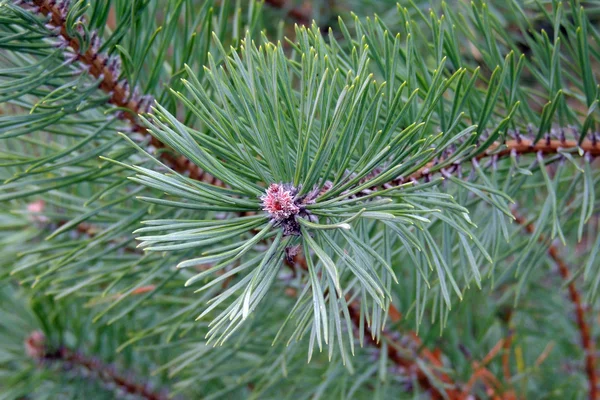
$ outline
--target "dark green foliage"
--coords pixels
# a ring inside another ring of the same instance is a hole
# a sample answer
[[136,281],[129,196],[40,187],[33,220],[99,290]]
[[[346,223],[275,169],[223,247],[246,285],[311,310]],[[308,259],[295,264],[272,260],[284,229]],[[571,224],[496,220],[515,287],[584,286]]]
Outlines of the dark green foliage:
[[[0,2],[0,221],[2,296],[0,339],[8,345],[0,353],[0,398],[53,398],[82,398],[89,390],[110,398],[111,389],[57,367],[38,366],[22,348],[31,332],[42,330],[53,347],[66,346],[101,359],[184,398],[412,398],[445,391],[444,377],[466,384],[475,371],[473,360],[482,360],[499,340],[511,337],[510,377],[504,377],[502,357],[494,358],[487,368],[520,397],[578,398],[589,391],[577,324],[572,319],[573,307],[548,249],[554,242],[594,315],[600,277],[598,134],[600,118],[598,1],[489,2],[339,1],[329,12],[316,0],[312,9],[321,26],[295,27],[271,17],[289,12],[250,1],[126,0],[74,2],[64,10],[64,21],[47,20],[35,7],[51,1]],[[281,183],[299,209],[281,220],[263,210],[266,189]],[[412,330],[420,335],[423,348],[441,348],[443,371],[414,348]],[[396,350],[427,376],[427,386],[389,355],[399,342],[404,348]],[[534,224],[531,233],[514,221],[515,210]],[[478,381],[471,393],[484,399],[486,386]],[[65,43],[65,37],[77,38],[79,57]],[[402,321],[390,317],[390,303],[403,313]],[[102,60],[100,72],[94,70],[94,60]]]

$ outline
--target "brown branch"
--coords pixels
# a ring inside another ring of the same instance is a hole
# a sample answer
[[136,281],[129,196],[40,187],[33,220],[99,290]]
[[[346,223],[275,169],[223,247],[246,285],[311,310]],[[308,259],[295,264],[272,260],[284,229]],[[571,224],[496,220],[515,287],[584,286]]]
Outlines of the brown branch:
[[[572,280],[569,268],[565,261],[561,258],[559,250],[555,245],[551,244],[548,248],[548,254],[558,267],[561,277],[565,282],[569,282],[568,287],[569,294],[571,301],[575,307],[577,324],[579,329],[581,342],[585,355],[585,369],[589,384],[589,400],[598,400],[600,395],[598,388],[598,379],[596,371],[596,367],[595,344],[592,338],[590,327],[586,321],[585,309],[582,303],[581,296]],[[515,211],[512,211],[516,221],[530,234],[534,234],[535,228],[533,223],[529,222]],[[541,234],[537,241],[544,243],[547,239]]]
[[[109,95],[108,103],[125,110],[119,113],[119,118],[130,123],[132,131],[145,135],[149,135],[147,128],[143,126],[138,116],[141,112],[148,112],[153,100],[152,96],[137,96],[126,79],[119,79],[120,71],[118,58],[108,56],[99,52],[101,41],[94,33],[90,38],[90,44],[84,52],[79,37],[69,35],[66,24],[66,16],[69,2],[53,0],[33,0],[38,12],[49,17],[48,26],[56,30],[67,46],[72,48],[75,54],[75,60],[86,66],[88,73],[95,78],[100,80],[99,88]],[[160,150],[160,156],[169,167],[194,179],[222,186],[221,182],[204,171],[183,156],[178,156],[174,154],[159,140],[151,135],[150,144]]]
[[124,392],[131,395],[135,395],[147,400],[167,400],[171,398],[164,390],[159,392],[153,391],[148,384],[142,384],[133,379],[118,372],[113,366],[106,364],[95,358],[87,356],[77,351],[61,346],[56,349],[49,349],[45,335],[39,331],[34,331],[25,339],[25,350],[28,356],[37,361],[40,365],[55,364],[59,364],[66,369],[70,369],[74,367],[91,373],[86,375],[96,378],[109,385],[113,385]]
[[[450,387],[452,387],[441,393],[431,380],[430,376],[425,373],[414,359],[405,356],[397,349],[403,347],[396,343],[391,334],[385,330],[382,330],[381,335],[389,344],[387,347],[387,356],[394,364],[405,369],[409,373],[414,373],[421,388],[428,390],[434,399],[447,398],[454,400],[462,399],[460,391],[454,388],[456,386],[448,375],[441,372],[436,375],[439,380]],[[437,350],[433,352],[423,347],[420,339],[415,332],[409,332],[409,336],[416,348],[421,348],[420,355],[434,367],[442,367],[440,352]],[[355,300],[348,308],[350,318],[356,330],[360,329],[360,304]],[[298,252],[291,260],[286,258],[285,264],[292,269],[296,266],[304,270],[308,270],[308,265],[302,253]],[[364,323],[364,336],[369,344],[376,348],[381,349],[383,343],[374,338],[370,328]],[[398,322],[401,318],[401,314],[392,303],[390,304],[388,314],[393,322]]]
[[[473,158],[466,159],[458,161],[461,164],[474,160],[479,161],[485,158],[493,157],[500,158],[506,157],[512,154],[517,155],[522,155],[535,153],[550,154],[557,154],[561,150],[580,148],[586,153],[594,157],[600,156],[600,144],[595,138],[591,140],[583,140],[581,144],[574,140],[560,139],[550,139],[546,138],[542,139],[537,142],[523,138],[508,140],[503,143],[499,142],[495,142],[485,151]],[[433,168],[441,162],[433,161],[406,177],[399,177],[385,184],[384,187],[397,186],[409,181],[414,181],[429,177]]]
[[515,397],[510,395],[506,392],[503,397],[497,393],[502,390],[502,385],[498,379],[489,370],[487,366],[506,346],[507,341],[502,337],[492,348],[484,358],[482,361],[472,360],[471,364],[474,372],[466,384],[463,393],[470,393],[476,382],[482,382],[486,388],[487,394],[493,399],[511,399]]
[[[433,399],[449,398],[450,399],[460,399],[460,391],[455,388],[456,386],[448,375],[442,372],[437,373],[432,369],[432,373],[436,376],[438,380],[450,387],[442,392],[434,385],[430,377],[419,365],[414,359],[406,357],[399,352],[397,348],[402,346],[397,344],[391,334],[385,330],[382,330],[381,335],[388,344],[387,349],[387,357],[396,365],[405,369],[408,374],[414,374],[421,388],[427,390]],[[415,358],[421,356],[434,368],[443,367],[440,357],[440,351],[432,352],[425,348],[420,348],[420,354],[415,356]],[[358,304],[351,304],[348,308],[349,314],[355,328],[359,330],[360,322],[360,313]],[[374,347],[380,349],[382,348],[382,342],[375,339],[371,330],[365,323],[364,325],[364,336],[369,344]],[[416,348],[422,346],[420,339],[414,332],[409,332],[409,336]],[[390,308],[394,307],[390,304]]]
[[510,385],[510,379],[512,375],[510,368],[510,358],[513,336],[512,332],[509,332],[505,341],[504,340],[504,345],[502,357],[502,366],[504,379],[507,385]]

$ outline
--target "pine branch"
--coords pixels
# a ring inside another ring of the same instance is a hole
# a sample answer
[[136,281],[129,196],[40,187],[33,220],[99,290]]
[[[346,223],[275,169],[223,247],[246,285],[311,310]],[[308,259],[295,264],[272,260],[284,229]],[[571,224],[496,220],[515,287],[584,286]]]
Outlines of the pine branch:
[[148,97],[136,99],[131,96],[129,83],[126,79],[119,80],[120,69],[116,60],[98,52],[102,41],[94,34],[86,51],[82,53],[82,45],[79,38],[70,35],[65,24],[69,5],[69,1],[55,0],[34,0],[33,2],[38,8],[39,13],[50,16],[48,26],[58,29],[67,46],[71,47],[76,54],[76,59],[88,67],[88,71],[92,76],[101,80],[100,88],[110,95],[109,103],[130,111],[120,114],[120,118],[127,120],[131,123],[133,130],[137,132],[146,132],[145,128],[138,122],[137,115],[141,112],[147,112],[153,99]]
[[[522,155],[536,153],[547,155],[557,154],[562,150],[579,148],[592,157],[600,156],[600,146],[597,139],[597,135],[593,134],[591,140],[585,140],[580,143],[574,140],[567,140],[563,135],[558,139],[551,139],[549,134],[537,142],[517,135],[515,139],[508,140],[503,143],[495,142],[484,152],[472,158],[465,158],[461,163],[481,160],[485,158],[500,158],[513,155]],[[585,321],[584,313],[579,294],[572,281],[569,285],[569,290],[572,302],[576,305],[578,324],[580,328],[583,344],[586,351],[586,369],[592,392],[589,399],[597,399],[594,346],[590,336],[590,330]],[[432,168],[443,160],[430,163],[409,176],[410,177],[396,179],[384,185],[386,188],[400,185],[407,181],[416,181],[430,178]],[[555,246],[551,246],[549,252],[551,256],[559,266],[559,270],[564,280],[569,281],[569,271],[565,264],[558,255],[558,251]],[[393,346],[388,346],[388,357],[400,366],[411,367],[410,362],[402,357]],[[441,396],[438,390],[429,384],[429,377],[419,370],[418,375],[418,380],[422,387],[430,390],[435,396]],[[369,329],[365,326],[365,335],[373,346],[381,348],[381,343],[373,339]],[[353,322],[358,328],[358,317],[357,310],[350,306],[349,310]],[[444,393],[451,398],[461,398],[460,391],[451,390]],[[450,378],[443,373],[440,377],[444,383],[451,384]],[[508,372],[507,361],[504,361],[504,370],[505,376]],[[529,233],[533,233],[533,225],[526,225]],[[389,340],[389,333],[382,332],[383,336]],[[295,260],[301,265],[306,265],[300,260]],[[510,335],[506,343],[510,346]],[[418,336],[413,334],[415,340],[419,340]],[[517,222],[522,223],[517,216]],[[448,172],[442,170],[442,174]],[[541,236],[540,241],[544,240]]]
[[[560,251],[556,245],[550,244],[547,251],[551,259],[556,263],[561,277],[563,281],[568,282],[569,297],[575,308],[577,323],[580,333],[581,343],[583,347],[585,355],[585,369],[589,384],[589,400],[595,400],[599,399],[600,393],[598,390],[598,379],[596,369],[596,363],[595,346],[594,341],[591,336],[591,330],[586,320],[584,305],[582,303],[581,296],[576,287],[574,282],[571,278],[571,274],[567,264],[560,255]],[[516,222],[520,224],[527,233],[532,234],[536,231],[533,223],[529,222],[517,212],[513,209],[513,213]],[[540,235],[537,242],[545,243],[546,239],[544,235]]]
[[[148,133],[147,129],[140,124],[137,114],[148,110],[142,108],[147,106],[140,100],[136,100],[129,92],[129,85],[127,81],[118,80],[118,75],[108,57],[97,52],[100,40],[96,37],[85,52],[80,52],[82,46],[77,37],[70,36],[65,25],[66,7],[67,2],[47,0],[33,0],[41,13],[50,15],[50,25],[59,29],[61,35],[65,41],[76,53],[76,59],[88,67],[89,73],[96,78],[102,80],[100,88],[110,95],[109,103],[131,112],[121,113],[120,118],[128,121],[131,125],[133,131],[144,134]],[[585,140],[580,144],[573,140],[567,140],[563,136],[559,139],[552,139],[548,136],[536,142],[531,139],[518,138],[501,143],[496,142],[479,154],[472,152],[474,156],[454,162],[454,167],[466,162],[488,158],[497,158],[513,155],[537,153],[548,154],[557,154],[559,150],[579,147],[591,156],[600,156],[600,149],[597,145],[595,135],[589,140]],[[174,157],[165,151],[161,153],[177,171],[189,174],[193,178],[203,180],[208,176],[191,162],[183,157]],[[411,180],[428,179],[430,175],[438,171],[435,166],[445,161],[441,159],[433,162],[406,177],[396,178],[385,185],[395,186]],[[579,304],[578,315],[581,310],[581,318],[580,325],[583,341],[586,349],[590,342],[589,327],[586,334],[584,320],[578,293],[570,286],[571,297],[574,304]],[[400,365],[407,362],[390,346],[388,350],[388,356],[396,363]],[[427,376],[422,371],[418,381],[425,387],[430,384]],[[152,137],[151,142],[157,149],[166,147],[158,140]],[[559,262],[559,268],[564,279],[568,279],[568,269],[563,270]],[[380,343],[374,340],[372,335],[367,335],[376,347],[381,347]],[[588,375],[596,379],[592,364],[591,375],[588,369]],[[354,309],[353,322],[359,319]],[[441,174],[446,172],[442,169],[438,169]],[[282,4],[284,2],[268,2]]]
[[[480,382],[484,384],[487,393],[493,400],[515,400],[516,396],[511,390],[504,391],[500,382],[497,378],[486,366],[503,350],[510,346],[510,337],[506,339],[501,338],[492,348],[481,361],[472,360],[471,362],[474,372],[462,390],[461,396],[457,397],[460,399],[468,398],[475,383]],[[472,357],[467,352],[466,356],[469,360]],[[502,396],[497,392],[502,392]]]
[[[387,349],[387,356],[396,366],[401,367],[409,373],[416,373],[417,380],[422,389],[429,391],[433,399],[447,398],[454,399],[458,399],[459,393],[455,388],[447,389],[442,393],[433,383],[430,377],[415,360],[403,356],[397,349],[400,345],[395,343],[395,340],[389,332],[383,330],[380,335],[388,342]],[[364,325],[364,336],[370,345],[378,349],[382,349],[382,341],[374,338],[373,333],[367,325]],[[431,365],[435,367],[443,367],[438,354],[437,357],[426,348],[421,348],[420,351]],[[348,309],[352,321],[356,329],[359,329],[360,323],[360,308],[355,304],[351,304]],[[454,387],[455,385],[449,376],[442,372],[437,375],[437,378],[450,387]],[[408,332],[411,338],[415,347],[420,348],[422,344],[418,336],[413,332]]]
[[[404,347],[398,344],[391,333],[384,330],[380,334],[389,344],[387,347],[387,357],[397,366],[405,370],[407,374],[412,373],[416,374],[417,380],[422,389],[429,391],[434,399],[448,397],[452,399],[458,399],[459,392],[454,389],[448,389],[442,393],[433,383],[430,375],[428,375],[414,359],[405,356],[397,349]],[[411,331],[408,334],[413,343],[415,348],[419,348],[421,353],[427,360],[430,364],[436,367],[442,367],[440,357],[422,346],[422,343],[417,334]],[[352,322],[357,333],[360,328],[360,303],[355,301],[347,307]],[[302,269],[308,271],[308,267],[307,262],[302,253],[298,253],[291,259],[286,259],[285,264],[292,269],[296,265]],[[364,336],[372,347],[382,349],[382,344],[381,340],[376,340],[374,334],[366,324],[364,326]],[[393,322],[399,322],[401,315],[394,305],[390,304],[388,314]],[[442,372],[436,377],[446,384],[452,387],[455,385],[449,376]]]
[[[485,158],[501,158],[513,155],[515,156],[536,153],[541,153],[544,155],[550,155],[557,154],[562,150],[566,150],[576,148],[580,148],[587,154],[593,157],[600,157],[600,143],[594,133],[591,140],[586,139],[579,143],[575,140],[568,140],[563,136],[558,139],[551,139],[549,135],[544,138],[537,141],[516,136],[516,139],[507,140],[506,142],[495,142],[489,146],[487,150],[472,158],[466,158],[454,163],[455,168],[459,165],[470,162],[473,160],[479,161]],[[431,177],[433,168],[445,160],[436,160],[421,168],[407,177],[398,177],[382,186],[386,188],[400,185],[409,181],[417,181],[421,179],[428,179]],[[441,173],[444,174],[448,171],[442,170]],[[378,188],[372,188],[369,190],[375,190]]]
[[[91,75],[98,79],[102,78],[101,89],[110,95],[109,103],[129,111],[120,113],[119,117],[130,122],[133,131],[146,135],[149,131],[141,124],[137,114],[148,111],[152,101],[151,96],[132,96],[129,84],[126,79],[119,80],[119,74],[117,64],[109,57],[98,52],[101,43],[99,38],[94,35],[91,44],[82,55],[79,51],[82,47],[79,38],[69,35],[65,24],[65,20],[69,2],[64,0],[32,0],[41,14],[50,16],[49,25],[59,30],[61,36],[77,55],[76,59],[84,64]],[[494,142],[486,150],[475,157],[476,161],[489,157],[501,158],[513,154],[517,155],[535,153],[540,152],[544,154],[556,154],[562,149],[579,148],[594,157],[600,156],[600,148],[596,135],[592,135],[592,140],[584,140],[580,143],[574,140],[567,140],[563,135],[558,139],[553,139],[547,134],[544,138],[536,141],[518,136],[514,139],[503,142]],[[167,151],[161,151],[160,155],[174,170],[187,175],[194,179],[203,181],[222,186],[222,183],[183,156],[176,156]],[[407,182],[429,177],[433,168],[443,160],[435,160],[406,177],[397,177],[382,186],[386,187],[396,186]],[[304,24],[310,18],[297,9],[292,9],[289,14]],[[277,8],[285,8],[285,0],[266,0],[267,4]],[[150,144],[159,149],[167,147],[155,137],[151,137]],[[454,165],[471,161],[471,159],[465,159],[454,163]]]
[[98,379],[103,383],[109,385],[113,385],[127,394],[134,395],[147,400],[166,400],[172,397],[165,391],[158,392],[151,390],[149,384],[140,384],[138,380],[123,375],[112,366],[106,364],[95,358],[87,356],[78,351],[62,346],[56,349],[52,349],[48,347],[47,340],[44,334],[39,331],[34,331],[29,335],[25,341],[25,348],[27,355],[42,365],[60,364],[61,368],[66,370],[77,369],[82,373],[86,371],[86,375]]
[[[574,140],[553,140],[543,139],[535,144],[529,139],[520,138],[507,141],[504,145],[494,144],[485,152],[475,157],[476,161],[488,157],[501,157],[512,154],[527,154],[537,152],[545,154],[556,154],[561,149],[575,148],[579,145]],[[413,359],[404,357],[393,344],[387,347],[388,356],[395,364],[408,370],[416,372],[418,381],[422,387],[435,395],[441,396],[440,392],[432,383],[429,376],[417,365]],[[594,140],[586,140],[579,146],[586,152],[592,155],[598,155],[600,149]],[[430,364],[438,367],[442,366],[439,357],[432,352],[425,349],[423,353]],[[355,304],[348,309],[356,329],[359,327],[359,313],[360,305]],[[298,253],[291,264],[288,260],[287,266],[291,266],[295,263],[305,270],[309,270],[302,253]],[[382,343],[374,339],[369,328],[365,327],[366,336],[370,345],[381,349]],[[426,167],[411,176],[413,180],[428,178],[429,174]],[[438,378],[447,385],[455,385],[446,374],[439,374]],[[452,398],[458,398],[457,389],[449,389],[446,394]],[[416,345],[421,346],[420,340],[414,332],[409,333]],[[382,331],[382,336],[389,342],[394,342],[389,332]],[[388,313],[392,314],[394,309],[392,304]],[[589,336],[585,341],[589,343]]]
[[[600,156],[600,147],[595,133],[590,140],[584,140],[581,144],[574,140],[567,140],[563,135],[558,139],[551,139],[549,135],[539,141],[523,138],[517,135],[515,139],[509,140],[504,143],[495,142],[484,152],[472,158],[465,158],[461,163],[471,162],[493,157],[498,158],[514,155],[522,155],[536,153],[541,153],[545,155],[557,154],[562,150],[581,148],[585,153],[595,157]],[[571,281],[569,288],[572,300],[577,307],[578,321],[582,335],[582,340],[586,349],[591,349],[586,357],[586,368],[590,382],[596,382],[596,377],[594,363],[593,343],[590,338],[589,328],[585,322],[583,311],[580,300],[580,295]],[[432,168],[442,160],[430,163],[406,178],[399,178],[383,185],[385,188],[400,185],[407,181],[416,181],[430,178]],[[410,368],[415,366],[408,360],[403,358],[393,346],[388,346],[388,357],[397,365]],[[435,396],[441,396],[440,392],[430,384],[428,376],[418,369],[418,380],[423,389],[429,389]],[[551,245],[550,253],[559,266],[563,279],[569,280],[569,273],[564,262],[559,263],[557,249]],[[370,333],[369,329],[365,326],[365,336],[369,339],[369,343],[376,347],[381,349],[381,343],[375,340]],[[353,322],[358,329],[358,312],[354,307],[350,307],[349,311]],[[301,253],[293,260],[306,270],[306,261],[302,259]],[[451,398],[460,398],[460,391],[451,390],[444,393]],[[444,383],[452,384],[450,378],[443,373],[440,377]],[[389,333],[385,332],[381,334],[389,340]],[[411,333],[414,340],[420,340],[416,334]],[[507,366],[505,361],[504,373],[507,374]],[[506,341],[510,347],[510,336]],[[596,399],[595,393],[591,399]],[[594,392],[596,387],[594,383],[593,388]],[[376,190],[376,187],[369,190]]]
[[[58,31],[67,46],[72,48],[75,54],[75,60],[86,66],[85,71],[95,78],[101,80],[100,89],[109,95],[108,103],[125,110],[118,114],[119,118],[126,121],[130,124],[132,132],[136,132],[145,135],[149,135],[147,128],[142,125],[138,115],[149,111],[154,100],[151,95],[139,95],[136,88],[131,88],[130,83],[125,79],[119,79],[120,71],[120,60],[117,56],[111,57],[98,51],[102,44],[101,40],[94,32],[91,36],[90,44],[84,52],[82,52],[82,44],[79,37],[70,35],[66,25],[66,18],[69,8],[70,1],[64,0],[33,0],[34,10],[45,16],[49,16],[48,27]],[[168,147],[151,135],[149,144],[160,150],[160,157],[172,168],[176,171],[189,176],[194,179],[221,186],[223,184],[184,157],[172,154]]]

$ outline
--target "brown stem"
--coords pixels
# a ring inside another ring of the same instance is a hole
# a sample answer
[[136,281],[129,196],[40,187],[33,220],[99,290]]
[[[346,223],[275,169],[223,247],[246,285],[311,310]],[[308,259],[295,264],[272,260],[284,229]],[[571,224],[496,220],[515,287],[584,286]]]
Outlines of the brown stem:
[[502,365],[504,380],[507,385],[510,385],[510,379],[512,375],[510,367],[510,356],[511,348],[513,337],[512,332],[509,332],[505,341],[503,350],[502,359]]
[[[568,266],[561,256],[558,247],[551,243],[547,250],[550,257],[556,264],[562,278],[565,282],[569,282],[568,287],[569,294],[571,301],[575,307],[577,323],[580,333],[581,341],[585,355],[585,369],[589,384],[589,400],[598,400],[600,393],[598,390],[598,379],[596,371],[595,344],[592,338],[590,327],[586,321],[584,305],[582,303],[581,296],[576,287],[574,281],[571,280],[571,275]],[[529,234],[533,234],[535,230],[535,226],[530,222],[513,210],[513,214],[517,223],[519,223]],[[540,235],[538,242],[546,242],[546,238],[542,235]]]
[[[414,373],[421,388],[428,390],[434,399],[448,398],[452,400],[458,399],[462,399],[460,391],[454,388],[455,385],[449,376],[441,372],[436,375],[437,379],[452,388],[446,389],[443,394],[433,383],[431,379],[413,358],[406,357],[396,349],[403,347],[395,343],[395,340],[389,332],[382,330],[381,335],[389,344],[387,347],[387,356],[394,364],[405,369],[409,373]],[[422,342],[415,332],[409,332],[408,335],[416,346],[420,348],[420,356],[428,362],[434,367],[442,367],[441,358],[441,353],[437,350],[432,352],[426,348],[422,348]],[[356,330],[360,329],[360,304],[356,301],[348,306],[350,318]],[[292,269],[296,266],[304,270],[308,270],[308,266],[302,252],[298,252],[291,260],[286,259],[285,264]],[[370,329],[365,323],[364,328],[364,336],[369,344],[380,349],[383,343],[374,339]],[[401,317],[400,312],[391,303],[388,313],[393,322],[398,322]]]
[[[512,399],[512,392],[504,392],[502,397],[497,393],[502,392],[502,385],[495,375],[490,372],[487,366],[502,350],[506,348],[507,342],[508,341],[503,338],[498,341],[481,361],[472,360],[471,364],[473,369],[473,373],[463,389],[462,395],[461,399],[467,399],[475,383],[480,382],[484,385],[487,393],[491,399]],[[470,355],[466,354],[467,359],[470,359]]]
[[[81,52],[82,45],[78,37],[70,35],[67,29],[65,17],[66,13],[57,0],[34,0],[33,2],[41,14],[50,16],[49,25],[57,29],[67,45],[72,48],[76,55],[76,60],[88,67],[89,74],[95,78],[101,80],[99,88],[109,95],[108,103],[128,111],[119,112],[119,118],[128,121],[133,131],[145,135],[149,135],[147,128],[141,124],[138,114],[147,111],[151,100],[137,97],[131,95],[132,89],[126,79],[119,80],[118,74],[110,64],[110,58],[96,50],[99,46],[90,45],[85,52]],[[204,171],[183,156],[174,155],[164,144],[152,136],[149,143],[161,151],[160,156],[170,167],[179,172],[189,175],[191,178],[222,186],[221,182]]]
[[49,363],[60,363],[63,367],[68,368],[77,367],[75,368],[91,372],[90,376],[98,378],[107,384],[112,384],[124,392],[131,395],[135,395],[147,400],[167,400],[171,397],[163,391],[159,392],[152,391],[149,385],[137,383],[134,379],[119,373],[115,368],[102,362],[95,358],[87,356],[78,351],[62,346],[55,350],[49,348],[47,342],[45,335],[39,331],[34,331],[25,339],[25,348],[27,355],[37,361],[42,365]]
[[[406,357],[400,353],[397,349],[401,345],[396,345],[395,340],[389,332],[382,330],[381,335],[388,343],[387,350],[387,357],[396,365],[405,368],[408,374],[415,374],[417,381],[421,387],[429,392],[433,399],[449,398],[450,399],[459,399],[460,393],[457,389],[451,388],[444,390],[443,393],[434,385],[430,377],[414,359]],[[440,359],[440,355],[423,348],[420,352],[419,356],[426,360],[433,368],[442,367]],[[358,304],[351,304],[348,308],[349,314],[355,328],[359,330],[360,322],[360,313]],[[375,339],[372,334],[371,330],[365,323],[364,328],[364,337],[371,346],[381,349],[383,343]],[[436,374],[432,368],[432,373],[436,375],[437,379],[450,387],[454,387],[455,385],[449,376],[442,372]],[[421,347],[422,344],[419,337],[413,332],[408,333],[416,347]]]
[[[585,152],[595,157],[600,156],[600,144],[595,140],[583,140],[581,144],[574,140],[546,139],[542,139],[537,142],[527,139],[522,138],[520,139],[508,140],[504,143],[496,142],[490,145],[488,149],[475,157],[474,159],[478,161],[485,158],[492,157],[503,158],[512,154],[521,155],[534,153],[551,154],[556,154],[561,150],[571,149],[579,147]],[[422,179],[430,175],[433,167],[439,163],[431,162],[408,176],[396,178],[383,186],[397,186],[409,181]],[[465,163],[473,159],[465,159],[460,162]]]

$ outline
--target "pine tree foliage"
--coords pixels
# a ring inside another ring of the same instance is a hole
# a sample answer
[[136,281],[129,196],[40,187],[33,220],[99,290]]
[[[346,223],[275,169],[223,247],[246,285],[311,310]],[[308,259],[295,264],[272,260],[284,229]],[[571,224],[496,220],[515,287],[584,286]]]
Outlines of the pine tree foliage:
[[594,314],[600,285],[599,174],[600,31],[597,26],[600,3],[593,1],[422,2],[314,1],[311,9],[291,2],[124,0],[100,1],[0,0],[0,144],[1,307],[0,398],[80,398],[93,391],[100,399],[129,395],[145,398],[468,398],[597,398]]

